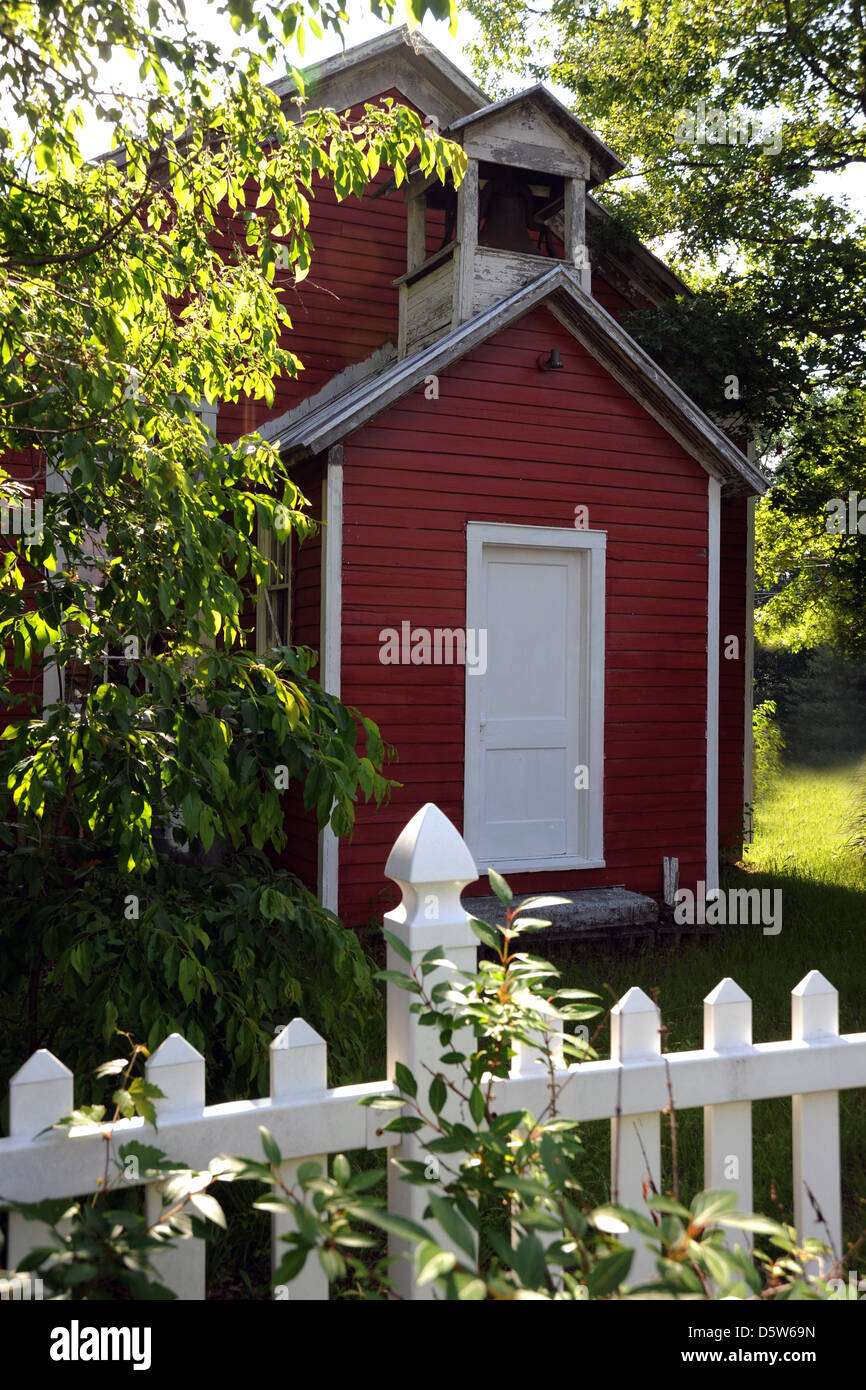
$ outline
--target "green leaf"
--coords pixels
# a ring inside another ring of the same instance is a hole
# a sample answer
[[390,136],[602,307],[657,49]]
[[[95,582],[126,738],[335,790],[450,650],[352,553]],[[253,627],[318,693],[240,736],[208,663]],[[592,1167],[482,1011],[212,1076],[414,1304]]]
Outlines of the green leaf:
[[484,1119],[485,1111],[485,1101],[484,1096],[479,1086],[474,1085],[470,1094],[469,1105],[470,1112],[476,1125],[480,1125]]
[[124,1071],[128,1064],[128,1058],[118,1058],[105,1063],[96,1068],[95,1075],[99,1078],[111,1075],[116,1075]]
[[295,1279],[305,1266],[308,1254],[308,1248],[295,1246],[284,1254],[273,1277],[274,1285],[291,1283]]
[[344,1277],[346,1272],[346,1264],[339,1252],[331,1248],[320,1247],[318,1251],[319,1260],[329,1281],[335,1281]]
[[424,1122],[419,1116],[400,1116],[382,1125],[382,1132],[414,1134],[424,1128]]
[[568,905],[571,900],[567,898],[553,895],[542,895],[527,899],[520,904],[519,912],[532,911],[550,906],[561,905]]
[[782,1238],[787,1234],[784,1225],[768,1217],[759,1214],[749,1213],[729,1213],[724,1214],[717,1218],[717,1223],[722,1226],[749,1231],[774,1237]]
[[416,1282],[420,1287],[430,1283],[442,1275],[449,1273],[455,1268],[456,1258],[453,1252],[444,1250],[434,1242],[428,1241],[418,1247],[416,1254]]
[[269,1163],[274,1167],[279,1167],[282,1162],[282,1155],[280,1150],[270,1131],[264,1126],[260,1126],[259,1131],[263,1150]]
[[586,1277],[585,1282],[591,1298],[601,1298],[617,1290],[627,1279],[635,1252],[630,1249],[624,1249],[601,1258],[593,1267]]
[[408,992],[417,993],[421,993],[418,984],[410,977],[399,972],[386,970],[376,972],[375,978],[384,982],[392,984]]
[[[713,1224],[718,1221],[721,1216],[736,1210],[737,1200],[737,1194],[730,1190],[707,1190],[698,1194],[693,1200],[690,1213],[693,1224],[705,1226]],[[676,1214],[688,1217],[688,1213],[680,1211]]]
[[196,995],[196,981],[197,969],[195,960],[186,955],[180,962],[178,970],[178,984],[185,1004],[191,1004]]
[[537,1236],[530,1234],[522,1236],[515,1247],[512,1264],[524,1287],[530,1289],[537,1289],[545,1287],[547,1282],[547,1269],[544,1248]]
[[457,1211],[452,1202],[434,1193],[429,1193],[429,1202],[433,1215],[445,1232],[458,1248],[465,1252],[474,1266],[476,1258],[476,1247],[474,1233]]
[[225,1215],[218,1201],[208,1193],[198,1192],[190,1196],[190,1204],[202,1217],[226,1229],[226,1220]]
[[135,1113],[135,1105],[132,1096],[128,1090],[121,1089],[114,1092],[112,1099],[114,1103],[123,1117],[128,1119],[133,1117]]
[[428,1094],[429,1105],[434,1114],[438,1116],[442,1111],[447,1099],[447,1089],[446,1084],[441,1075],[437,1074],[431,1083]]
[[386,941],[399,957],[408,963],[411,963],[412,954],[408,946],[392,933],[386,929],[383,929],[383,935]]
[[469,924],[472,931],[485,945],[498,952],[502,949],[502,934],[498,929],[480,921],[474,918],[469,918]]
[[[646,1198],[646,1204],[650,1209],[661,1213],[678,1216],[685,1220],[689,1219],[690,1212],[674,1199],[664,1195],[652,1195]],[[735,1205],[735,1194],[730,1194],[733,1199],[730,1205]]]
[[483,1281],[475,1277],[468,1277],[458,1273],[454,1276],[458,1294],[459,1301],[481,1301],[486,1300],[487,1290]]
[[511,929],[515,934],[538,931],[550,927],[551,923],[549,919],[541,919],[517,917],[511,923]]
[[509,906],[513,899],[513,893],[504,877],[499,872],[492,868],[488,868],[487,875],[490,885],[495,894],[504,905]]
[[417,1083],[411,1071],[402,1063],[398,1061],[395,1065],[395,1077],[396,1083],[401,1093],[413,1098],[417,1096]]
[[418,1223],[410,1219],[391,1212],[374,1209],[361,1208],[354,1211],[357,1217],[374,1225],[399,1238],[415,1243],[429,1240],[428,1232]]

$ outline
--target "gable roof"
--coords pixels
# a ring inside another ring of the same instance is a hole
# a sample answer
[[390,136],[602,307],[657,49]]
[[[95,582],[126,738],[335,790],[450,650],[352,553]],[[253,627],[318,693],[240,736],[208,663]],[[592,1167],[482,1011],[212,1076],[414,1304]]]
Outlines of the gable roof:
[[[429,115],[437,115],[441,126],[488,104],[488,97],[471,79],[420,32],[403,25],[303,69],[306,88],[305,105],[312,109],[323,104],[341,111],[394,87]],[[272,90],[284,101],[290,101],[297,90],[294,78],[287,76],[270,84]]]
[[763,494],[767,486],[764,476],[619,325],[616,320],[582,289],[577,276],[560,263],[529,284],[418,352],[351,386],[313,409],[299,407],[265,424],[258,433],[277,444],[281,453],[295,458],[323,451],[346,437],[419,385],[426,376],[439,373],[538,304],[544,304],[585,349],[650,413],[705,470],[724,484],[727,493]]
[[591,188],[625,167],[623,161],[596,135],[586,126],[541,82],[534,86],[470,113],[452,122],[444,134],[464,140],[466,132],[480,127],[522,105],[532,105],[540,109],[561,131],[569,142],[586,151],[590,158],[590,177],[588,183]]

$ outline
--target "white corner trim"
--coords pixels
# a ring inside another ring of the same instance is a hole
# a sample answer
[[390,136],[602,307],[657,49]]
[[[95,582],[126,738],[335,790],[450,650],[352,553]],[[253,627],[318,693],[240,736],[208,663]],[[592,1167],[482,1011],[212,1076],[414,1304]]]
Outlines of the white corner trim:
[[215,442],[217,435],[218,409],[218,403],[209,404],[203,396],[198,407],[198,411],[201,421],[205,428]]
[[707,648],[706,779],[706,864],[705,885],[707,890],[719,888],[719,856],[718,851],[719,817],[718,803],[719,793],[719,703],[720,643],[720,532],[721,484],[711,476],[708,480],[708,523]]
[[[323,478],[322,499],[322,518],[323,522],[320,617],[320,683],[326,692],[339,696],[341,685],[342,606],[343,454],[342,445],[329,449]],[[337,914],[339,898],[339,841],[328,825],[319,834],[318,873],[318,896],[322,906]]]
[[755,498],[748,498],[747,503],[746,585],[745,639],[744,648],[744,738],[743,755],[744,777],[743,785],[744,821],[749,843],[753,835],[753,748],[754,742],[753,719],[754,697],[754,610],[755,588]]
[[[42,676],[42,717],[45,718],[49,708],[63,701],[65,697],[65,673],[56,661],[48,661],[49,657],[54,655],[54,648],[50,645],[45,648]],[[50,463],[46,461],[45,474],[45,494],[68,492],[68,475],[61,472]],[[48,584],[55,584],[61,581],[66,569],[66,558],[62,547],[58,546],[55,550],[55,568],[53,573],[48,573]]]
[[[526,872],[601,868],[605,866],[603,844],[604,704],[606,569],[606,531],[506,523],[485,523],[467,522],[467,575],[466,630],[478,629],[483,599],[483,547],[487,545],[576,550],[586,553],[586,596],[581,617],[584,679],[579,741],[589,773],[589,801],[582,842],[570,855],[552,859],[496,862],[499,870]],[[476,735],[479,683],[472,680],[468,664],[465,679],[466,707],[464,737],[464,804],[463,835],[472,852],[477,838],[481,787],[480,746]]]

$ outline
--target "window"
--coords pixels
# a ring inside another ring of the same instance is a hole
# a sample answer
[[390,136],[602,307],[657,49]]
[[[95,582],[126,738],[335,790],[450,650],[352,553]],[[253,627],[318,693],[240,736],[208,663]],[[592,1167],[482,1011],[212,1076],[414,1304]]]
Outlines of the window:
[[261,655],[275,646],[289,645],[291,637],[291,536],[281,542],[274,532],[259,525],[259,547],[269,564],[269,577],[261,592],[257,607],[257,652]]

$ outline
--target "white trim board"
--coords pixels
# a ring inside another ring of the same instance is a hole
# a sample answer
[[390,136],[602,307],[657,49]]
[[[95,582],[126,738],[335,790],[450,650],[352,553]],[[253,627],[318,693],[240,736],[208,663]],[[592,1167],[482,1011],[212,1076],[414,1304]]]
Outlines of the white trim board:
[[707,634],[706,791],[706,867],[705,882],[707,890],[719,888],[719,814],[718,809],[719,787],[719,694],[720,660],[720,555],[721,487],[717,479],[710,477],[708,481],[708,537]]
[[753,748],[754,742],[753,719],[754,697],[754,624],[755,588],[755,499],[750,497],[747,502],[746,578],[746,597],[744,663],[744,741],[743,754],[744,776],[743,789],[744,811],[744,839],[751,843],[753,836]]
[[[585,581],[581,598],[581,650],[579,660],[581,691],[579,702],[578,758],[589,770],[588,804],[578,826],[578,840],[571,854],[543,859],[505,860],[479,866],[483,873],[489,866],[505,872],[525,872],[603,868],[603,794],[606,532],[581,529],[500,523],[468,522],[466,630],[480,628],[483,611],[483,551],[485,546],[558,549],[585,553],[586,557]],[[483,718],[481,681],[473,677],[467,665],[464,751],[464,837],[473,855],[477,851],[481,809],[481,757],[477,733]]]
[[[320,683],[326,692],[339,696],[341,685],[343,478],[343,445],[336,445],[329,450],[322,480],[322,552],[320,618]],[[319,832],[318,857],[318,895],[321,905],[337,915],[339,900],[339,841],[329,826]]]

